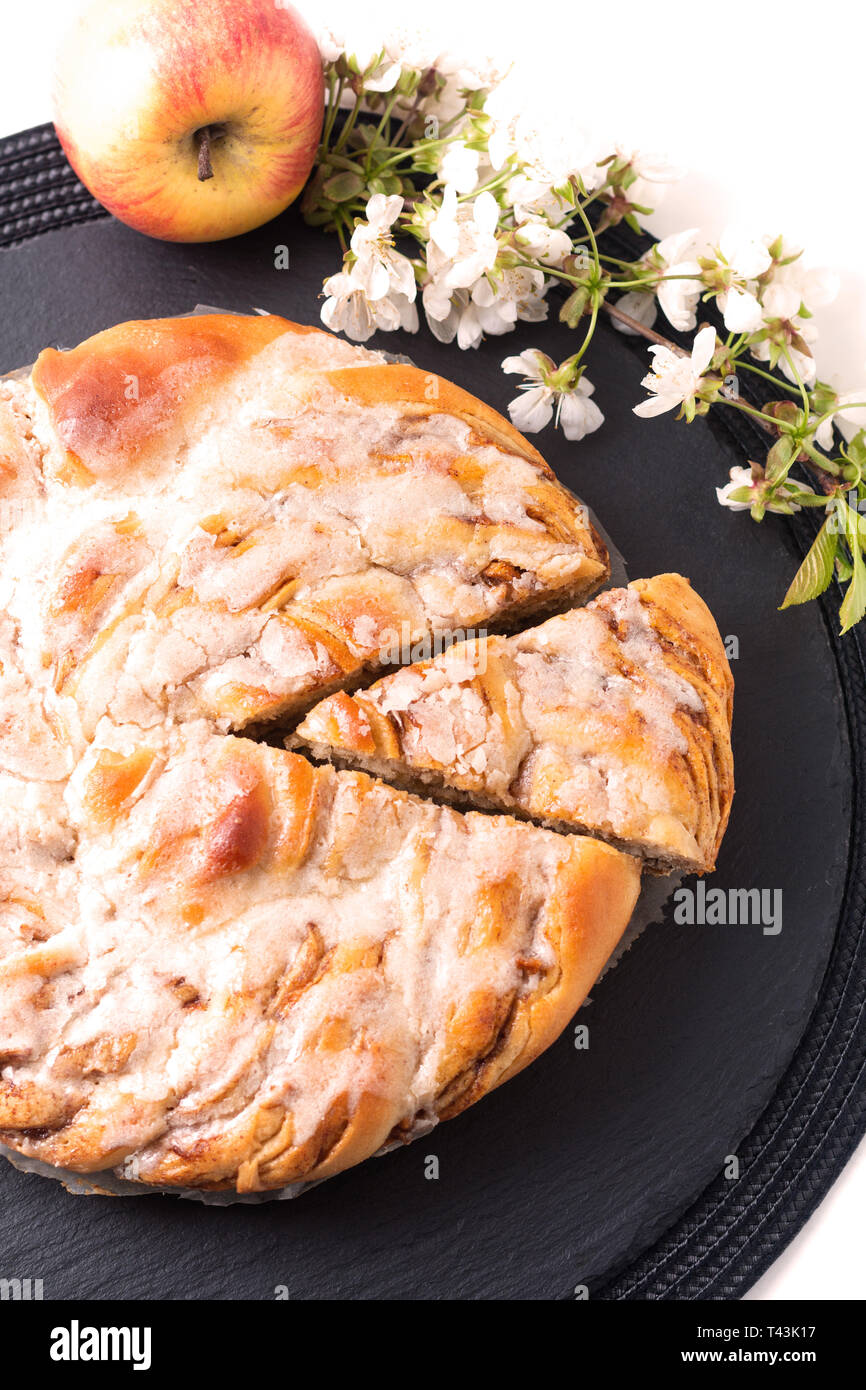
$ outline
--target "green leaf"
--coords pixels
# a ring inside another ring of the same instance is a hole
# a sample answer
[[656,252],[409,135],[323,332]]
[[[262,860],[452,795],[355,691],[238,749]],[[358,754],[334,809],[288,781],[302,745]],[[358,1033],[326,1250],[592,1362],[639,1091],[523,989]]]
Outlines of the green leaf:
[[559,317],[560,322],[568,323],[568,327],[575,328],[588,307],[590,296],[590,292],[588,288],[580,286],[571,293],[560,308]]
[[798,452],[797,446],[790,435],[783,435],[776,442],[769,451],[766,460],[765,474],[767,481],[771,484],[776,484],[785,478]]
[[861,429],[855,435],[848,444],[846,452],[851,461],[866,471],[866,430]]
[[837,512],[844,523],[853,565],[851,581],[845,593],[839,612],[841,623],[840,633],[843,635],[862,619],[866,610],[866,568],[860,542],[860,515],[841,499],[837,499]]
[[775,261],[781,257],[783,249],[783,237],[780,233],[767,248],[770,255]]
[[751,486],[745,485],[734,489],[727,495],[729,501],[745,504],[750,504],[752,495]]
[[333,224],[332,212],[329,208],[313,208],[313,209],[304,213],[305,220],[309,226],[316,227],[320,227],[325,226],[331,228]]
[[804,338],[798,333],[794,332],[791,336],[790,341],[790,347],[798,351],[808,358],[812,357],[811,348]]
[[840,635],[844,635],[861,620],[866,612],[866,567],[860,553],[859,562],[855,559],[852,579],[847,589],[839,611],[841,622]]
[[790,606],[804,603],[816,598],[827,589],[833,577],[839,536],[829,528],[831,518],[827,517],[793,580],[779,608],[784,609]]
[[325,196],[333,202],[338,203],[346,202],[360,195],[365,186],[364,179],[357,173],[350,171],[344,171],[334,175],[325,182],[322,190]]

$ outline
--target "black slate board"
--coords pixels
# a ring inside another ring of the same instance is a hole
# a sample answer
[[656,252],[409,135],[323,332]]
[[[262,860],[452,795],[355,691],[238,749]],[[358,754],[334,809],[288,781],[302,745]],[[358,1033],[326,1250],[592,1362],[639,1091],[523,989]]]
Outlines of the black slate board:
[[[825,607],[775,611],[809,535],[773,517],[759,527],[718,507],[713,490],[750,447],[749,429],[634,418],[646,353],[603,323],[592,351],[590,374],[607,421],[602,431],[576,446],[549,431],[538,440],[560,477],[592,506],[623,552],[631,577],[677,568],[688,575],[739,647],[734,733],[738,792],[713,887],[782,889],[782,933],[766,936],[759,926],[677,926],[671,918],[646,932],[579,1017],[590,1028],[590,1050],[574,1050],[570,1029],[544,1058],[478,1107],[403,1151],[370,1162],[290,1202],[216,1209],[176,1198],[72,1198],[56,1183],[0,1168],[0,1276],[42,1278],[48,1298],[270,1299],[280,1285],[294,1298],[571,1298],[579,1284],[603,1298],[738,1297],[794,1233],[864,1131],[862,1092],[856,1085],[866,1048],[861,1032],[864,983],[860,928],[864,896],[860,825],[864,678],[859,637],[836,640]],[[20,243],[0,253],[0,372],[30,361],[46,343],[67,346],[121,319],[184,312],[200,301],[246,312],[257,306],[316,323],[321,280],[338,266],[336,242],[305,228],[294,212],[243,239],[201,247],[157,244],[98,214],[62,162],[47,128],[0,144],[0,241]],[[530,324],[469,354],[438,344],[426,331],[373,342],[461,383],[501,411],[515,388],[498,367],[503,356],[537,344],[559,360],[574,349],[568,329]],[[738,1182],[718,1176],[732,1153],[741,1158]],[[423,1176],[429,1153],[439,1156],[439,1181]],[[290,247],[290,270],[275,270],[275,250]]]

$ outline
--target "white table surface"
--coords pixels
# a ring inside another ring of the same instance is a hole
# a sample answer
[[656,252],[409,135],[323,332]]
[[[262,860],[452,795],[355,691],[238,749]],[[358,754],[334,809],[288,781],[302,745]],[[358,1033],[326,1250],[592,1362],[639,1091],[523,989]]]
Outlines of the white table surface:
[[[804,247],[809,264],[832,266],[843,278],[838,302],[817,314],[819,373],[839,389],[854,390],[866,384],[866,179],[863,172],[862,61],[866,24],[854,5],[826,0],[818,7],[788,0],[784,7],[766,0],[703,6],[672,0],[656,7],[627,0],[612,7],[609,16],[572,0],[551,0],[543,7],[500,0],[498,6],[469,7],[464,0],[441,0],[425,8],[424,23],[439,30],[445,48],[518,60],[530,87],[536,84],[541,104],[556,90],[588,124],[623,135],[636,148],[662,152],[692,172],[669,191],[650,224],[659,235],[694,225],[715,237],[727,222],[747,222],[759,231],[780,232]],[[749,1300],[866,1298],[866,1270],[861,1251],[866,1225],[866,1141],[818,1211],[748,1296]],[[5,0],[0,61],[0,137],[49,119],[51,70],[56,39],[86,0]],[[365,1],[363,16],[380,31],[406,11],[404,0]],[[296,0],[296,7],[312,15],[335,12],[326,0]],[[628,35],[617,52],[614,34]]]

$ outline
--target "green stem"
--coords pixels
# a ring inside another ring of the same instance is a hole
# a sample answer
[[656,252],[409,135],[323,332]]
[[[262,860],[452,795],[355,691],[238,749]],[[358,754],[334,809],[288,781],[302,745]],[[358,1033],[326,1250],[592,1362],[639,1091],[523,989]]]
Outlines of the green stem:
[[419,86],[413,101],[406,115],[398,128],[393,141],[393,145],[399,145],[402,139],[419,109],[422,98],[421,93],[424,77],[428,74],[424,73],[419,83]]
[[474,198],[483,191],[490,191],[504,185],[512,175],[510,171],[503,170],[486,183],[479,186],[470,193],[458,196],[458,202],[462,202]]
[[818,418],[814,426],[815,431],[827,420],[844,409],[866,409],[866,402],[854,402],[841,405],[837,404]]
[[610,256],[605,254],[599,253],[599,260],[604,262],[621,266],[631,267],[638,263],[640,263]]
[[331,72],[328,79],[329,89],[328,112],[322,138],[321,146],[322,152],[327,151],[330,138],[339,108],[344,86],[344,78],[335,79],[335,74]]
[[398,94],[395,90],[390,96],[369,146],[365,166],[365,177],[368,182],[371,176],[371,164],[376,142],[383,132],[386,125],[390,121],[391,113],[398,99]]
[[722,403],[739,410],[764,423],[774,430],[779,430],[783,433],[790,433],[791,429],[774,417],[752,407],[740,400],[723,397]]
[[583,357],[595,333],[598,317],[600,300],[596,294],[593,298],[592,307],[589,324],[582,344],[578,351],[575,355],[573,361],[573,365],[577,366]]
[[[738,370],[742,369],[759,376],[777,387],[782,385],[780,379],[750,363],[737,359],[736,364]],[[733,356],[739,351],[739,345],[734,351]]]
[[378,176],[385,170],[409,158],[415,157],[421,151],[428,151],[451,143],[450,138],[443,138],[435,140],[423,141],[404,149],[395,151],[393,155],[379,165],[374,172],[374,176]]
[[584,226],[585,230],[587,234],[592,253],[597,275],[600,275],[600,269],[599,256],[597,243],[595,235],[579,199],[576,205],[577,213]]
[[362,101],[362,94],[356,94],[355,103],[343,125],[334,147],[334,152],[338,152],[344,148],[348,137],[356,122],[359,114]]
[[697,278],[683,273],[682,275],[655,276],[627,281],[609,281],[608,288],[614,289],[622,289],[639,288],[645,286],[658,286],[662,281],[691,280]]
[[806,453],[821,470],[834,476],[838,476],[841,471],[838,465],[820,453],[812,444],[807,441],[803,440],[800,444],[801,451]]
[[794,375],[796,384],[801,396],[804,411],[808,418],[811,410],[811,404],[803,382],[799,372],[792,358],[789,348],[785,345],[784,350],[784,354],[790,368]]

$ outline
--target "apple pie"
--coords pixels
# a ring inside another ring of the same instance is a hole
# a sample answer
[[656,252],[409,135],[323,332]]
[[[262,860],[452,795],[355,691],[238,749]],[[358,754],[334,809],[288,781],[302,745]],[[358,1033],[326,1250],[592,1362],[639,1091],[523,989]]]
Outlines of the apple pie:
[[315,706],[298,727],[293,745],[310,749],[316,757],[350,762],[404,785],[448,790],[479,805],[526,815],[556,829],[589,831],[641,856],[652,870],[711,870],[727,823],[734,789],[730,735],[733,683],[722,639],[707,607],[682,576],[667,574],[604,593],[587,605],[508,638],[494,636],[455,644],[438,657],[409,666],[352,695],[340,691]]
[[498,624],[591,594],[608,576],[608,557],[581,504],[561,487],[539,454],[503,419],[452,383],[319,332],[270,316],[205,315],[122,324],[64,353],[49,348],[40,355],[28,380],[7,384],[6,416],[17,414],[25,444],[33,444],[36,494],[4,542],[3,573],[17,585],[15,619],[23,647],[51,673],[56,694],[87,740],[103,716],[148,727],[166,719],[208,718],[227,731],[302,711],[317,697],[389,662],[396,642]]
[[504,816],[460,811],[277,747],[279,721],[376,671],[395,643],[483,625],[505,625],[588,596],[608,575],[606,552],[581,508],[512,426],[456,386],[321,333],[272,317],[204,316],[119,325],[69,351],[43,351],[31,373],[0,384],[0,1142],[63,1170],[114,1170],[141,1183],[254,1191],[329,1175],[464,1108],[527,1064],[564,1027],[624,932],[639,888],[639,861],[593,838],[566,836]]
[[516,821],[438,806],[356,773],[314,766],[303,757],[191,722],[158,735],[119,725],[79,761],[57,813],[75,847],[74,863],[62,860],[50,891],[7,858],[4,876],[0,1139],[24,1154],[79,1171],[107,1169],[149,1184],[260,1190],[328,1176],[463,1109],[524,1067],[557,1036],[582,1000],[627,925],[640,884],[637,861],[593,839],[560,836]]

